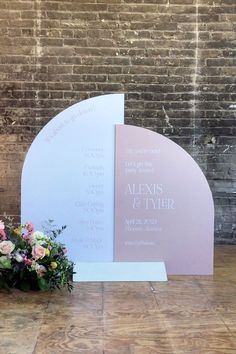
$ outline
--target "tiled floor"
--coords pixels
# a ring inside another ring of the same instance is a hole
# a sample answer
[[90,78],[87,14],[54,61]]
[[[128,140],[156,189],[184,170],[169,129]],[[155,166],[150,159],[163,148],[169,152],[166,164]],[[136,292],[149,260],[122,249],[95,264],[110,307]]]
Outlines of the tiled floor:
[[194,276],[172,276],[167,283],[124,283],[76,283],[74,290],[71,295],[65,291],[52,293],[24,293],[14,290],[12,294],[0,293],[0,354],[78,354],[82,353],[97,354],[151,354],[155,353],[166,354],[236,354],[236,246],[216,246],[215,251],[215,270],[214,277]]

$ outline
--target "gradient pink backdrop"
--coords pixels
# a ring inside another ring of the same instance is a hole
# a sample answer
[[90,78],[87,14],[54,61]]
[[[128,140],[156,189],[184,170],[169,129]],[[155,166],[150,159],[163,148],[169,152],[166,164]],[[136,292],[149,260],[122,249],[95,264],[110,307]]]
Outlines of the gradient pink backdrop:
[[[115,203],[115,226],[114,261],[165,261],[168,274],[213,274],[213,247],[214,209],[212,197],[207,181],[200,168],[188,153],[179,146],[164,136],[142,128],[124,125],[116,125]],[[155,209],[153,203],[150,199],[160,199],[166,202],[169,198],[169,208]],[[130,222],[139,224],[133,225],[134,231],[126,226]],[[154,223],[152,230],[147,230],[147,223]],[[151,189],[155,186],[154,194],[150,194]],[[150,198],[147,204],[145,198]]]

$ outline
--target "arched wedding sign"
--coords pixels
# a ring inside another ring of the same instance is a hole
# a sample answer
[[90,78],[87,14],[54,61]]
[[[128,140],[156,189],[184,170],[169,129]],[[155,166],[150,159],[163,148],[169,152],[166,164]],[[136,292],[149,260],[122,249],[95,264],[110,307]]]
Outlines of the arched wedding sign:
[[97,97],[80,102],[66,109],[50,121],[35,138],[26,156],[22,173],[21,210],[22,221],[32,220],[39,229],[47,219],[53,219],[58,226],[68,225],[60,240],[68,247],[69,256],[76,264],[77,275],[74,280],[101,280],[166,280],[165,265],[168,274],[213,274],[213,232],[214,210],[212,196],[207,182],[200,168],[187,152],[175,143],[163,136],[146,129],[124,125],[124,94],[112,94]]

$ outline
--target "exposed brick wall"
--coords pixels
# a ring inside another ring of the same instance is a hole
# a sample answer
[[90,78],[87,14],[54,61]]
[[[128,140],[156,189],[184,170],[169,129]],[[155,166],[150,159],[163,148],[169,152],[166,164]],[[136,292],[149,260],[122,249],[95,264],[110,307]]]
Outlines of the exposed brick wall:
[[235,115],[235,28],[236,9],[235,0],[64,0],[0,0],[0,160],[0,193],[1,199],[0,214],[5,211],[12,215],[20,215],[20,176],[24,156],[30,143],[40,129],[57,113],[70,105],[86,98],[105,93],[126,92],[126,123],[148,128],[168,136],[188,151],[197,160],[207,177],[214,195],[216,210],[216,238],[218,242],[236,243],[235,196],[236,188],[235,169],[235,142],[236,138]]

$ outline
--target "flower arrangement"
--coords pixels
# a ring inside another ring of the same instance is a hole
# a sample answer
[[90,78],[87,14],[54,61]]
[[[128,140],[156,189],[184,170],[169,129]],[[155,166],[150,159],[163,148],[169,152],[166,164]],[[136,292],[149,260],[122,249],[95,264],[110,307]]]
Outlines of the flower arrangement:
[[[33,290],[49,290],[60,289],[66,286],[70,292],[73,288],[72,282],[73,270],[73,263],[67,259],[66,253],[66,249],[64,245],[56,241],[56,237],[65,229],[65,226],[58,230],[50,229],[42,231],[34,231],[34,225],[30,222],[15,227],[11,218],[6,217],[6,222],[0,221],[0,288],[10,289],[14,287],[24,291]],[[48,227],[52,227],[52,219],[47,224]]]

